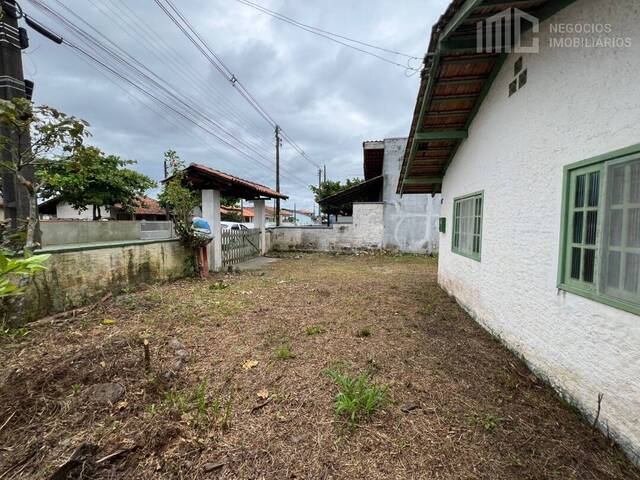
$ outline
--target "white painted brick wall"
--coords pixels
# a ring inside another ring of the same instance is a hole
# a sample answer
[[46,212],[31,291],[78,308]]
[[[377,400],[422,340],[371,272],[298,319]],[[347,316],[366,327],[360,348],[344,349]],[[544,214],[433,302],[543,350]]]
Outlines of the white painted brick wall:
[[[508,345],[522,354],[530,364],[589,413],[594,414],[598,393],[605,393],[601,416],[628,451],[640,452],[640,317],[556,289],[561,215],[562,170],[564,165],[640,142],[640,34],[640,2],[632,0],[579,0],[540,26],[541,53],[524,55],[524,64],[528,71],[528,85],[508,99],[508,85],[513,77],[513,65],[519,55],[511,55],[502,69],[445,177],[443,215],[447,216],[447,233],[440,238],[439,280],[480,322],[500,336]],[[482,263],[451,253],[452,202],[454,197],[484,190],[484,206]],[[613,34],[632,38],[632,47],[627,49],[588,48],[548,49],[549,23],[611,23]]]

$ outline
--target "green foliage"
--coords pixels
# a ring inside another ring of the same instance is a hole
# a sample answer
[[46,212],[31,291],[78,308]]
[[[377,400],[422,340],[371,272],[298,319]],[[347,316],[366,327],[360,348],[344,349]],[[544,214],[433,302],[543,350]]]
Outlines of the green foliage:
[[0,327],[0,337],[5,337],[9,338],[13,340],[21,339],[26,337],[30,334],[30,330],[27,327],[11,328]]
[[0,165],[15,174],[18,180],[29,196],[29,217],[27,222],[25,246],[31,251],[37,246],[36,241],[39,230],[37,199],[47,179],[36,174],[34,178],[29,178],[28,172],[52,161],[52,157],[64,155],[68,158],[82,145],[85,138],[89,136],[86,122],[65,114],[53,108],[46,106],[34,107],[30,101],[22,98],[15,97],[9,101],[0,100],[0,124],[3,128],[3,135],[0,135],[0,150],[4,150],[8,153]]
[[55,197],[70,204],[76,209],[83,211],[90,205],[94,205],[94,219],[100,219],[100,208],[118,204],[125,210],[131,211],[148,189],[157,186],[156,182],[140,173],[125,167],[137,163],[131,160],[124,160],[114,155],[106,155],[98,148],[91,146],[79,146],[70,156],[44,162],[38,166],[37,173],[43,182],[42,196],[46,198]]
[[21,276],[24,279],[32,276],[39,271],[46,270],[44,264],[50,257],[50,255],[41,255],[18,257],[8,257],[5,252],[0,252],[0,298],[8,296],[22,294],[25,288],[19,280]]
[[[325,198],[346,189],[361,183],[363,180],[356,178],[346,180],[344,185],[339,181],[332,181],[328,180],[322,183],[320,187],[312,186],[309,187],[314,194],[316,203]],[[328,205],[322,206],[322,212],[331,215],[352,215],[352,203],[345,203],[347,204]]]
[[[196,388],[193,392],[182,392],[173,390],[166,391],[162,407],[165,411],[177,413],[190,419],[197,425],[201,427],[206,427],[212,422],[219,426],[222,430],[226,430],[230,426],[233,409],[233,399],[230,394],[226,399],[222,396],[217,396],[211,400],[208,399],[207,391],[208,387],[206,380],[203,380]],[[150,413],[155,414],[156,410],[155,405],[151,405]]]
[[277,358],[281,360],[286,360],[290,359],[295,358],[296,354],[292,351],[291,347],[287,345],[284,345],[277,348],[276,351]]
[[336,415],[346,419],[349,424],[353,427],[363,419],[370,416],[388,404],[388,386],[378,386],[369,382],[368,376],[365,372],[353,378],[336,370],[329,370],[325,372],[338,386],[339,391],[335,398],[335,402],[334,407]]
[[192,226],[192,210],[200,205],[201,199],[197,191],[190,189],[185,176],[184,165],[175,151],[170,150],[165,153],[165,162],[168,162],[171,167],[171,176],[165,181],[163,190],[159,196],[159,200],[160,204],[169,210],[176,234],[183,244],[189,248],[194,249],[198,248],[209,243],[210,239],[205,238],[197,233]]
[[325,333],[326,329],[322,326],[318,325],[312,325],[314,326],[307,327],[306,330],[306,334],[310,336],[312,336],[318,334]]

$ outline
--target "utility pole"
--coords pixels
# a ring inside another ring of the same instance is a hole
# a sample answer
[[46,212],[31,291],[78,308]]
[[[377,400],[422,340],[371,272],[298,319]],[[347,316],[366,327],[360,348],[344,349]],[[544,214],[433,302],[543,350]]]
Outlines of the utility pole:
[[326,183],[327,179],[327,172],[326,165],[327,164],[323,165],[324,174],[323,177],[323,182]]
[[[277,124],[275,128],[276,148],[276,192],[280,194],[280,128]],[[280,198],[276,198],[276,205],[275,209],[276,219],[276,226],[280,226]]]
[[296,208],[296,204],[294,201],[294,207],[293,211],[294,215],[294,225],[297,224],[297,215]]
[[318,171],[318,188],[321,188],[322,184],[322,169],[319,168]]
[[[22,15],[14,0],[3,0],[2,5],[2,16],[0,20],[0,98],[4,100],[10,100],[15,97],[27,98],[27,90],[24,79],[21,50],[28,47],[28,39],[25,29],[18,29],[18,18]],[[2,193],[6,218],[10,218],[12,230],[18,228],[29,216],[29,197],[25,188],[18,180],[15,174],[7,169],[2,170]],[[28,179],[33,179],[33,168],[25,169],[20,173]],[[1,152],[3,160],[12,163],[9,157],[10,151]],[[7,136],[7,130],[0,127],[0,134]],[[39,232],[36,232],[36,241],[38,241]],[[28,82],[30,91],[33,84]]]

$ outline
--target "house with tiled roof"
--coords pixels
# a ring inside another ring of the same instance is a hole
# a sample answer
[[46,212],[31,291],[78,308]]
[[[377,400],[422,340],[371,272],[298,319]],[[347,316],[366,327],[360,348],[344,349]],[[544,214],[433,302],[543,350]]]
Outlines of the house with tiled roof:
[[443,195],[438,273],[439,284],[457,300],[477,321],[528,362],[529,366],[636,458],[640,458],[640,95],[637,85],[640,74],[640,8],[635,0],[540,0],[520,1],[454,0],[432,30],[397,190],[403,196],[432,193]]

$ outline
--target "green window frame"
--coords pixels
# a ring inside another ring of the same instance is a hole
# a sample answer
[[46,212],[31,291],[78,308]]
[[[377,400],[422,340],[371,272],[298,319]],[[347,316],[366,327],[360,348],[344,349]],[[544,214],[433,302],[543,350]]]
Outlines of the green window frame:
[[614,307],[640,315],[640,144],[569,165],[564,168],[562,217],[558,282],[558,288]]
[[482,237],[482,226],[484,203],[484,192],[478,192],[455,198],[454,197],[453,212],[452,245],[452,252],[477,261],[481,261]]

